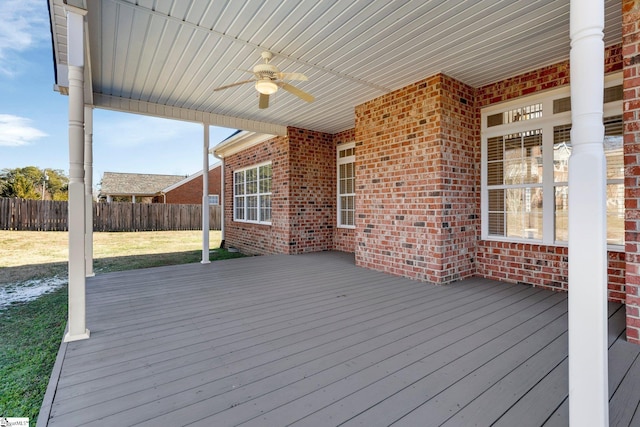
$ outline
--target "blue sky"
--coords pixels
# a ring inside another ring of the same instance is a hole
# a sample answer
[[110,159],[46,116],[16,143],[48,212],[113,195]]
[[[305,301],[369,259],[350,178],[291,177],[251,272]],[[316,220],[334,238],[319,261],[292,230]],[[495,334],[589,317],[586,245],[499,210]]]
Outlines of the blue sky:
[[[30,166],[59,169],[68,174],[68,98],[54,91],[54,68],[46,0],[2,0],[0,11],[0,79],[0,169]],[[203,130],[200,124],[182,122],[95,109],[93,146],[94,164],[94,187],[98,184],[104,171],[119,172],[189,175],[201,170]],[[211,127],[211,147],[230,135],[235,129]]]

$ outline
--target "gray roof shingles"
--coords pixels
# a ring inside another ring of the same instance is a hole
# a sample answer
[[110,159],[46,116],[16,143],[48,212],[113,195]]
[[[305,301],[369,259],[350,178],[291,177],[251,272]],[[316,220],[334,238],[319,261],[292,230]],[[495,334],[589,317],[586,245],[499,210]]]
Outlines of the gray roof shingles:
[[153,195],[170,186],[184,179],[185,175],[171,175],[149,174],[104,172],[100,192],[103,195]]

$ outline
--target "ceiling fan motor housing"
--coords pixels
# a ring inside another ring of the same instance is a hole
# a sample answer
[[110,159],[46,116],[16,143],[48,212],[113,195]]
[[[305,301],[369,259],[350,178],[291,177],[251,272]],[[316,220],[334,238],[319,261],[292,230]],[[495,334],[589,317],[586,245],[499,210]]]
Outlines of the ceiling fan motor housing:
[[258,64],[253,68],[253,72],[261,79],[265,79],[276,80],[279,72],[278,68],[276,66],[269,64]]

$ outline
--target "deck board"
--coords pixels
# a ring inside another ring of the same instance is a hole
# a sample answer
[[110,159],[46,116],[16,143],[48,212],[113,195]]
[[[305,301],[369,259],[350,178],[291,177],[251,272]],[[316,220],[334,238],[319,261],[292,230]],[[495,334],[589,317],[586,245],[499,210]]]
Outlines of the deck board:
[[[352,254],[320,253],[295,256],[269,256],[105,274],[89,279],[87,288],[89,340],[68,343],[50,411],[49,426],[100,425],[244,425],[248,426],[383,425],[509,425],[567,425],[567,294],[473,278],[446,286],[434,286],[355,267]],[[612,425],[636,425],[640,398],[640,347],[624,342],[624,307],[609,303],[610,384]]]

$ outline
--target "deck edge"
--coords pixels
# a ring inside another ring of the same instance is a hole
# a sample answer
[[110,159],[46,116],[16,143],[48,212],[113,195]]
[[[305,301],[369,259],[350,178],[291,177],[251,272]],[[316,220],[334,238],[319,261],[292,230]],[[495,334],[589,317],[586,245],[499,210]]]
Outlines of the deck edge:
[[40,427],[44,427],[48,425],[48,421],[50,416],[55,395],[57,390],[58,382],[60,378],[68,343],[64,341],[64,337],[68,329],[68,324],[61,339],[61,344],[54,363],[51,374],[40,409],[36,423],[36,426]]

